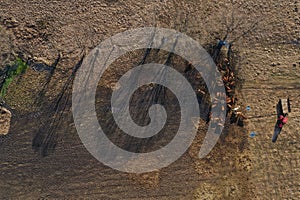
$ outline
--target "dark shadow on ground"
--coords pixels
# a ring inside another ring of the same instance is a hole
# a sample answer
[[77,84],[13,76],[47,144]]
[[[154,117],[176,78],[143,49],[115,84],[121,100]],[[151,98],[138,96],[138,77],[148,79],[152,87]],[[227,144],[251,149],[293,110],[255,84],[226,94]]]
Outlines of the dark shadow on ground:
[[279,127],[279,120],[277,120],[277,121],[274,128],[274,133],[272,138],[272,142],[276,143],[274,142],[276,142],[279,135],[282,129],[282,128]]
[[[72,74],[71,74],[66,82],[63,86],[61,92],[57,96],[53,102],[45,109],[43,113],[45,113],[46,119],[40,119],[40,126],[37,132],[32,141],[32,147],[34,151],[39,152],[42,156],[46,156],[50,153],[53,153],[57,145],[58,137],[57,130],[61,123],[64,115],[64,112],[70,109],[71,105],[71,101],[72,85],[75,75],[77,71],[80,67],[83,61],[84,55],[83,55],[76,65],[73,68]],[[38,101],[43,102],[48,101],[42,96],[38,96]],[[49,84],[52,75],[49,80],[47,78],[47,84]]]
[[283,115],[283,111],[281,105],[281,101],[279,100],[276,106],[277,118],[277,119],[274,129],[274,133],[272,138],[272,142],[276,143],[274,142],[276,142],[279,135],[282,129],[282,128],[279,127],[280,120],[279,122],[278,118],[281,116],[279,115]]

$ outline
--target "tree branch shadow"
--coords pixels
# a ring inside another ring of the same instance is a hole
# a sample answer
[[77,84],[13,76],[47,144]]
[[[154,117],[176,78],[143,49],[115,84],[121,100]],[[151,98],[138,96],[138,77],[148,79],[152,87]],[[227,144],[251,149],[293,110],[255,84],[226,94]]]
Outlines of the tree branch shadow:
[[82,64],[85,54],[81,58],[73,68],[72,74],[71,74],[66,82],[62,88],[61,92],[57,96],[55,101],[51,104],[47,110],[47,121],[43,122],[41,120],[41,125],[39,129],[34,137],[32,141],[32,147],[35,152],[40,152],[43,157],[49,155],[49,153],[53,153],[57,145],[58,137],[57,130],[61,123],[63,119],[63,115],[66,110],[68,105],[70,105],[71,89],[72,91],[71,87],[77,71]]

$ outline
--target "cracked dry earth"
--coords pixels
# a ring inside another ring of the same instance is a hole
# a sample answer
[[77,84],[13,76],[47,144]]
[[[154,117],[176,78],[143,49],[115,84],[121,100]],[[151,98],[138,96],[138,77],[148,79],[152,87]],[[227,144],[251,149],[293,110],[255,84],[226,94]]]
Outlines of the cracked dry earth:
[[[278,199],[300,199],[300,103],[300,1],[296,0],[281,1],[277,0],[221,0],[193,0],[189,1],[169,0],[134,1],[130,0],[46,1],[16,1],[0,0],[0,37],[1,69],[13,60],[15,55],[21,54],[24,59],[33,58],[38,62],[48,66],[55,62],[60,53],[61,58],[43,96],[36,103],[36,98],[48,77],[47,72],[30,69],[20,78],[11,84],[5,99],[14,111],[9,134],[0,138],[0,197],[4,199],[72,199],[76,198],[99,199]],[[47,110],[71,74],[72,70],[83,54],[87,53],[103,40],[123,31],[144,26],[154,26],[174,29],[185,33],[204,46],[215,43],[217,38],[223,38],[229,32],[227,40],[233,43],[233,50],[236,56],[239,76],[243,83],[237,94],[241,106],[251,106],[251,110],[245,113],[249,118],[243,128],[232,125],[226,127],[225,132],[211,153],[203,159],[198,159],[197,155],[207,128],[205,122],[201,121],[198,133],[191,147],[181,158],[169,166],[158,171],[138,175],[119,172],[103,165],[89,154],[78,137],[72,118],[69,100],[66,109],[61,110],[63,118],[56,130],[57,144],[54,152],[44,157],[32,149],[32,141],[38,129],[51,120]],[[286,98],[288,95],[291,99],[292,107],[288,123],[284,128],[276,143],[272,143],[271,139],[276,121],[276,104],[279,98]],[[251,130],[258,134],[253,138],[249,137]]]

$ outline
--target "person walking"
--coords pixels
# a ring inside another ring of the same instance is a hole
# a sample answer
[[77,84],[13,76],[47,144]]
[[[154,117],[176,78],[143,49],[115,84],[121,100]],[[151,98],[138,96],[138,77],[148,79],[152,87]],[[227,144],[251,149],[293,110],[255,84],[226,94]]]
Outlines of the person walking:
[[288,115],[287,113],[283,115],[280,115],[277,121],[277,124],[275,128],[274,134],[272,138],[272,142],[274,142],[275,143],[283,127],[283,125],[285,125],[288,121]]
[[288,121],[288,116],[287,118],[288,114],[287,113],[283,115],[280,115],[279,119],[278,117],[278,126],[279,128],[283,128],[283,124],[284,126]]

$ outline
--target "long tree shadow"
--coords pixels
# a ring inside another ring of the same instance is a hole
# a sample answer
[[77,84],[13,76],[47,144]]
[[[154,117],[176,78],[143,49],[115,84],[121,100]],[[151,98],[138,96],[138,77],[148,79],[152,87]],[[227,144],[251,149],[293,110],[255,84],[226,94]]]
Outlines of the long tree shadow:
[[72,73],[64,85],[61,91],[54,102],[50,106],[47,110],[47,121],[41,123],[41,125],[38,131],[32,141],[32,147],[36,152],[40,152],[42,156],[46,156],[50,153],[54,151],[57,144],[58,135],[57,134],[57,129],[62,121],[63,114],[67,107],[70,103],[71,91],[71,86],[75,77],[77,71],[80,67],[83,61],[84,55],[82,57],[74,67]]

